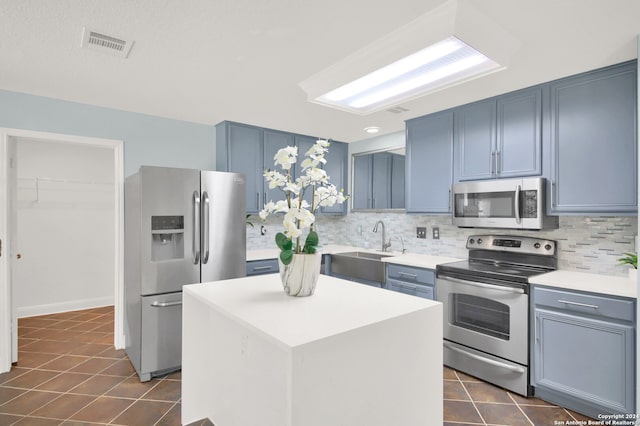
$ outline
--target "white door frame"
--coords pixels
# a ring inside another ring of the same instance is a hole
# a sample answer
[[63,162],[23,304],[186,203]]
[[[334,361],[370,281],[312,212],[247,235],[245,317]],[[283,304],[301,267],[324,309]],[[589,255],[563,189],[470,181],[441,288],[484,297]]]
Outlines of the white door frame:
[[11,295],[11,266],[10,257],[12,248],[9,236],[10,226],[16,226],[10,223],[7,198],[10,186],[16,184],[9,179],[8,145],[11,138],[25,138],[63,143],[72,143],[97,146],[112,149],[113,153],[114,177],[114,187],[115,225],[114,230],[115,246],[115,291],[114,295],[115,301],[114,344],[117,350],[124,348],[124,333],[123,262],[124,258],[123,245],[124,221],[124,178],[123,155],[123,140],[105,139],[8,128],[0,128],[0,240],[2,240],[2,256],[0,256],[0,373],[10,371],[12,360],[12,344],[11,333],[13,310]]

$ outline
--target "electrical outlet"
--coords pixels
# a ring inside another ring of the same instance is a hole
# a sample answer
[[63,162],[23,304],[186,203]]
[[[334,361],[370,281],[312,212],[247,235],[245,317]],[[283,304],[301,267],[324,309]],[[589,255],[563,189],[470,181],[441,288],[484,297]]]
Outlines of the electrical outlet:
[[420,239],[426,239],[426,227],[417,227],[416,230],[417,234],[416,237]]
[[439,239],[440,234],[439,233],[439,227],[433,227],[432,230],[432,238],[435,239]]

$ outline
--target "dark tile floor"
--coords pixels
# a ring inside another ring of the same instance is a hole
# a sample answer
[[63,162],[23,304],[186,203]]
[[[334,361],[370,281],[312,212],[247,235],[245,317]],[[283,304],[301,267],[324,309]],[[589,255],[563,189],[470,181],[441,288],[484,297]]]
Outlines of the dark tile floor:
[[[113,306],[93,309],[19,319],[19,362],[10,372],[0,374],[0,425],[40,426],[59,425],[79,426],[84,425],[120,425],[161,426],[180,425],[181,395],[181,376],[179,372],[144,383],[139,381],[124,351],[113,349]],[[588,420],[583,416],[534,398],[524,398],[464,374],[444,367],[444,425],[553,425],[555,421]],[[196,424],[211,425],[207,420]]]
[[140,382],[124,351],[113,349],[114,307],[100,308],[19,319],[19,362],[9,373],[0,374],[0,425],[27,425],[31,426],[108,424],[113,425],[180,425],[180,415],[181,377],[179,372],[144,383]]
[[444,425],[505,425],[510,426],[523,425],[548,426],[568,423],[568,421],[583,420],[587,421],[589,418],[560,407],[547,403],[537,398],[526,398],[492,385],[460,372],[444,367],[443,375],[444,381]]

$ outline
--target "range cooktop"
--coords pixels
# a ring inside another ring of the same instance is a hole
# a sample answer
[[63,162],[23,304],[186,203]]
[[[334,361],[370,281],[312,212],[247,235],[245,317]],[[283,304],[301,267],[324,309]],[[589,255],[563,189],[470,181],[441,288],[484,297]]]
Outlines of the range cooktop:
[[438,273],[443,272],[460,279],[473,280],[479,278],[492,279],[527,284],[530,277],[555,270],[557,266],[557,242],[550,240],[529,237],[511,236],[473,235],[468,237],[466,246],[469,251],[469,259],[462,261],[438,265],[437,269]]

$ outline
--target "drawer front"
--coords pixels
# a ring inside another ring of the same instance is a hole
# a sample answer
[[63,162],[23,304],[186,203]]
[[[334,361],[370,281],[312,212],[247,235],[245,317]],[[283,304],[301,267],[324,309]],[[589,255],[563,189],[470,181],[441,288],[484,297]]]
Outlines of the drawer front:
[[386,288],[390,290],[400,292],[402,293],[420,297],[431,300],[435,300],[434,287],[429,285],[415,284],[408,283],[391,279],[386,282]]
[[534,296],[533,298],[535,306],[545,306],[569,312],[580,313],[625,321],[634,322],[635,314],[635,305],[633,300],[627,299],[620,299],[603,295],[594,295],[585,293],[554,289],[535,286],[533,292]]
[[417,268],[392,264],[387,263],[387,277],[393,279],[409,282],[431,285],[435,285],[435,271],[428,269]]
[[140,371],[141,375],[173,368],[181,367],[182,346],[182,292],[141,297],[142,308],[141,317],[141,358]]
[[257,275],[275,273],[279,271],[279,265],[277,259],[267,259],[265,260],[249,261],[246,265],[247,270],[246,271],[246,276]]

